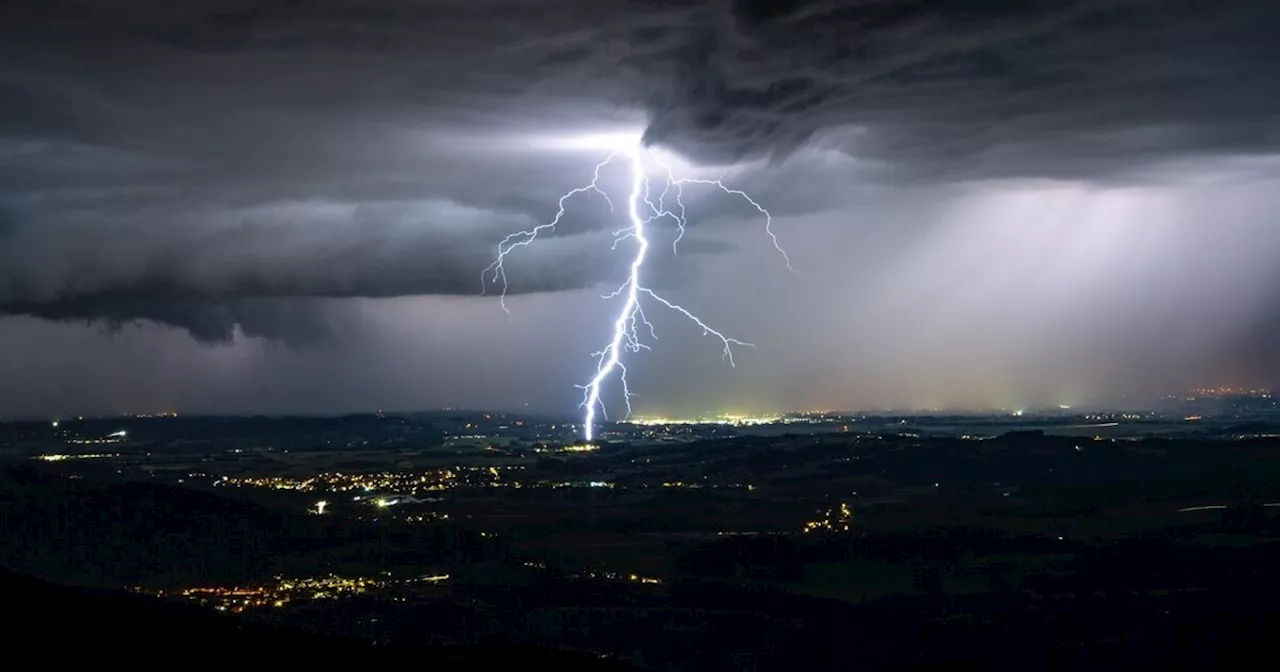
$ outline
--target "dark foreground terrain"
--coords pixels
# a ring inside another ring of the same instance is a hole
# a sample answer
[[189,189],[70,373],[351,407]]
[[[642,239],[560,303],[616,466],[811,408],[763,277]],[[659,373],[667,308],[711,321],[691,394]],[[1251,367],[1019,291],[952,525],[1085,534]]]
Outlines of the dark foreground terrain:
[[514,666],[521,669],[786,670],[984,669],[999,670],[1253,669],[1266,660],[1280,629],[1280,440],[1266,436],[1188,434],[1118,440],[1020,431],[982,440],[887,433],[725,438],[675,445],[611,445],[588,453],[414,447],[414,433],[390,449],[325,448],[349,428],[326,426],[322,441],[297,431],[287,457],[272,447],[279,438],[254,439],[250,427],[211,449],[204,431],[110,445],[111,458],[31,459],[54,449],[32,439],[0,468],[0,586],[16,617],[6,633],[13,649],[55,664],[74,659],[137,667],[304,668]]
[[[784,669],[789,663],[806,669],[963,670],[1088,669],[1264,669],[1280,629],[1280,612],[1273,597],[1229,595],[1211,591],[1180,599],[1146,600],[1128,595],[1063,596],[1051,602],[1015,595],[959,600],[908,600],[871,609],[853,609],[775,594],[729,594],[693,587],[671,605],[679,613],[667,616],[665,625],[649,629],[648,636],[659,637],[673,624],[695,633],[688,646],[711,649],[737,638],[724,630],[738,628],[758,634],[758,622],[792,618],[806,621],[811,631],[800,635],[761,633],[754,647],[739,643],[742,658],[723,666],[707,651],[708,669]],[[489,642],[468,647],[427,643],[415,632],[379,646],[356,639],[267,625],[142,596],[62,586],[0,570],[0,586],[12,614],[22,614],[7,626],[8,655],[38,660],[57,669],[84,664],[139,670],[202,669],[217,670],[338,669],[422,666],[434,670],[511,669],[534,670],[629,670],[632,666],[583,654]],[[707,618],[712,604],[721,618]]]
[[405,641],[382,647],[358,640],[248,622],[237,617],[214,614],[207,610],[124,593],[66,587],[0,569],[0,588],[11,614],[17,615],[6,627],[6,655],[12,659],[38,661],[41,667],[66,670],[79,665],[117,669],[146,670],[411,669],[466,671],[478,669],[513,669],[600,672],[629,670],[628,666],[579,654],[497,644],[471,647],[434,645]]

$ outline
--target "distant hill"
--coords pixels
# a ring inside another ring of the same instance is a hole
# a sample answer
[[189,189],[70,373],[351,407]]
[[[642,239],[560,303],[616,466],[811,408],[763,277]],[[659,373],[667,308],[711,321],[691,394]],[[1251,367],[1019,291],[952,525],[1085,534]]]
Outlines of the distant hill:
[[460,647],[405,643],[378,647],[358,641],[260,625],[186,605],[167,603],[151,598],[108,591],[88,591],[62,586],[0,569],[0,590],[11,613],[20,615],[5,626],[6,654],[10,659],[40,661],[41,666],[64,670],[81,663],[100,668],[143,670],[279,670],[427,669],[435,671],[498,669],[577,671],[625,671],[632,667],[586,655],[537,648],[504,646]]
[[169,575],[184,577],[185,581],[248,580],[274,569],[270,564],[293,545],[308,544],[315,536],[307,519],[284,517],[254,504],[170,486],[145,483],[105,484],[76,480],[24,465],[0,466],[0,565],[63,582],[113,587]]
[[244,500],[178,486],[146,482],[105,483],[73,478],[32,465],[0,463],[0,566],[66,584],[115,588],[131,585],[167,588],[259,582],[279,574],[302,575],[328,571],[364,572],[386,570],[391,563],[419,567],[472,562],[499,545],[471,531],[445,525],[390,528],[386,525],[277,511]]

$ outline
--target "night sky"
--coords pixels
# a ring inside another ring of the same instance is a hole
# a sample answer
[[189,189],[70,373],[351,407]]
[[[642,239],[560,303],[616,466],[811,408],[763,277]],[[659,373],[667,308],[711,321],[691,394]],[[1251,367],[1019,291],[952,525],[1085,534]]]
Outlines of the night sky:
[[[690,226],[677,256],[669,250],[675,227],[659,225],[646,282],[732,336],[757,344],[726,365],[717,344],[677,317],[650,312],[660,340],[628,360],[637,411],[648,413],[893,408],[975,408],[1084,403],[1199,385],[1275,385],[1280,375],[1280,3],[1270,0],[711,1],[635,0],[17,0],[0,6],[0,417],[159,412],[320,412],[457,407],[572,413],[618,306],[599,298],[623,281],[630,248],[609,249],[620,220],[597,197],[573,201],[557,233],[511,257],[509,317],[480,281],[502,237],[554,217],[559,195],[588,181],[610,138],[636,136],[684,176],[725,179],[767,207],[797,273],[787,271],[752,208],[708,189],[687,190]],[[602,181],[625,191],[625,172],[607,169]]]

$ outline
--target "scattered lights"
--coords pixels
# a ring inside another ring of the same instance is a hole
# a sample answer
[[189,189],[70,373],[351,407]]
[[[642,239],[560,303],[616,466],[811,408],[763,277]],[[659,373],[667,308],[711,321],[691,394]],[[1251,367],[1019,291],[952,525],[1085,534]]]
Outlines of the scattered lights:
[[[396,580],[383,576],[378,578],[364,577],[344,577],[337,575],[309,578],[278,579],[272,584],[254,586],[198,587],[183,589],[170,596],[183,598],[223,611],[240,613],[249,609],[266,607],[280,608],[297,601],[337,599],[366,593],[373,590],[410,586],[416,584],[437,584],[450,580],[450,574],[430,574],[416,577]],[[131,587],[136,592],[143,592],[158,596],[167,596],[166,591],[150,591],[136,587]]]
[[[494,482],[490,468],[475,466],[470,467],[456,466],[450,468],[428,469],[416,472],[389,471],[370,473],[325,472],[309,478],[271,477],[223,477],[214,483],[214,486],[263,488],[267,489],[327,492],[362,492],[387,491],[410,494],[422,491],[439,491],[465,484],[474,485]],[[492,469],[507,470],[523,469],[521,465],[497,465]]]
[[116,458],[121,456],[118,452],[111,454],[44,454],[36,456],[34,459],[45,461],[60,461],[72,459],[93,459]]
[[[212,476],[192,472],[188,477],[212,479],[212,487],[247,487],[317,493],[327,497],[308,506],[307,511],[317,515],[335,513],[329,495],[345,492],[372,492],[376,494],[350,494],[348,501],[366,504],[384,516],[393,505],[402,509],[411,504],[432,504],[444,501],[444,497],[435,494],[447,489],[488,488],[548,488],[552,489],[569,488],[600,489],[659,488],[717,489],[755,491],[755,485],[738,482],[723,483],[674,481],[642,483],[626,486],[598,477],[575,480],[548,480],[529,473],[523,465],[460,466],[422,472],[403,472],[363,474],[328,473],[304,479],[281,477],[244,477]],[[450,519],[443,511],[423,511],[410,507],[396,519],[406,522],[428,522]],[[589,445],[538,449],[537,452],[592,452],[599,448]]]
[[540,447],[533,449],[537,453],[581,453],[594,452],[599,450],[599,446],[592,444],[578,444],[576,445],[567,445],[556,448]]
[[420,523],[449,520],[449,514],[441,512],[427,512],[427,513],[407,515],[402,519],[406,522],[415,523]]
[[807,533],[823,531],[831,532],[838,531],[848,532],[853,521],[853,512],[851,507],[848,503],[842,502],[836,508],[826,510],[821,519],[804,523],[802,533]]
[[[606,571],[589,570],[584,573],[570,575],[570,578],[582,579],[620,581],[653,585],[660,585],[664,582],[659,578],[643,576],[635,573],[625,574],[621,574],[616,572]],[[542,563],[524,563],[528,567],[538,569],[547,569]]]
[[[683,199],[685,185],[711,185],[729,195],[742,198],[765,218],[765,230],[789,270],[794,270],[786,253],[781,247],[773,231],[771,214],[745,192],[725,186],[722,180],[676,178],[672,169],[647,153],[633,138],[608,134],[580,138],[576,147],[597,147],[614,150],[595,167],[593,179],[586,185],[571,190],[560,196],[558,213],[552,221],[508,236],[499,243],[496,258],[482,273],[482,287],[491,282],[501,287],[502,309],[509,313],[505,301],[508,285],[504,264],[509,253],[533,243],[542,232],[555,228],[565,214],[566,203],[574,196],[591,192],[601,196],[613,211],[614,203],[600,186],[601,171],[616,159],[624,157],[629,165],[631,184],[627,205],[629,225],[615,232],[614,249],[625,240],[634,239],[637,245],[626,282],[604,299],[623,298],[623,303],[613,323],[612,337],[604,349],[593,354],[597,361],[595,373],[586,385],[578,386],[585,392],[580,408],[584,409],[583,437],[588,443],[595,437],[596,412],[605,413],[605,404],[601,397],[603,384],[615,375],[620,385],[627,416],[631,414],[631,394],[627,381],[627,367],[622,361],[623,350],[634,353],[651,348],[640,337],[641,326],[647,329],[650,339],[656,339],[654,328],[645,316],[642,303],[655,303],[683,315],[703,330],[703,336],[714,336],[722,345],[722,358],[734,366],[732,346],[755,347],[749,343],[723,335],[686,309],[663,298],[641,283],[641,274],[650,246],[645,226],[668,218],[680,229],[671,249],[678,254],[678,244],[685,232],[687,215]],[[646,155],[664,172],[660,193],[649,181],[645,160]]]
[[1193,402],[1197,397],[1212,398],[1217,398],[1237,396],[1243,396],[1259,398],[1271,398],[1272,392],[1266,389],[1236,388],[1236,387],[1223,386],[1214,388],[1201,388],[1189,391],[1191,396],[1186,399]]

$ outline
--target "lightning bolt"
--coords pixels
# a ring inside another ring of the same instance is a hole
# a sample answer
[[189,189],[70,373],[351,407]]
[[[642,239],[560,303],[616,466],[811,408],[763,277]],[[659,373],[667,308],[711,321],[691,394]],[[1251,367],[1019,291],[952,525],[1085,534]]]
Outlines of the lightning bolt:
[[553,230],[565,216],[567,204],[574,196],[593,193],[603,197],[612,213],[615,206],[600,185],[601,171],[616,160],[625,159],[630,167],[631,187],[627,203],[628,226],[614,232],[613,250],[628,239],[636,241],[636,250],[631,262],[627,279],[617,290],[601,297],[606,300],[624,297],[623,304],[613,324],[612,337],[605,348],[592,354],[596,362],[595,372],[587,384],[577,386],[585,395],[579,407],[585,411],[583,437],[588,443],[594,439],[597,412],[607,419],[607,412],[600,396],[604,385],[615,373],[622,390],[627,417],[632,413],[632,395],[627,379],[627,368],[622,359],[624,351],[633,353],[651,348],[640,338],[640,327],[645,327],[651,340],[657,341],[656,331],[644,314],[642,297],[684,316],[702,330],[703,335],[715,338],[722,347],[722,359],[735,367],[734,346],[754,348],[754,344],[727,336],[709,325],[687,309],[664,298],[641,283],[641,272],[651,247],[645,228],[662,218],[671,219],[679,229],[671,250],[677,255],[679,242],[683,239],[688,221],[683,196],[686,185],[714,186],[726,194],[743,199],[765,217],[765,230],[789,270],[796,272],[772,228],[772,215],[745,192],[725,185],[722,177],[716,180],[677,178],[669,166],[658,164],[666,173],[655,203],[652,186],[646,172],[642,147],[613,152],[596,165],[591,183],[566,192],[559,198],[557,215],[550,221],[509,235],[498,244],[496,258],[482,273],[482,285],[495,284],[501,288],[501,308],[510,315],[505,299],[509,285],[504,264],[508,255],[533,243],[541,234]]

